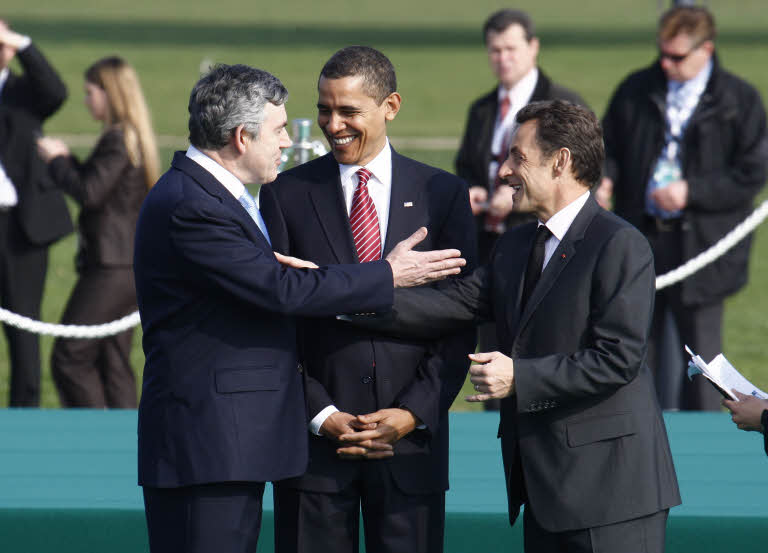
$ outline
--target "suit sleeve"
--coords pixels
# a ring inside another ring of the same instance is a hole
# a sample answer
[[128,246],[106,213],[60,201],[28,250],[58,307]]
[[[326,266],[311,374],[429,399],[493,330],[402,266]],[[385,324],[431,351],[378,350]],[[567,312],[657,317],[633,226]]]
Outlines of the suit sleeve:
[[762,101],[757,91],[749,88],[749,94],[740,107],[741,116],[737,124],[736,139],[730,163],[721,170],[687,176],[689,184],[688,208],[702,211],[720,212],[741,207],[751,203],[766,181],[768,161],[768,135],[766,131],[766,116]]
[[16,56],[25,72],[20,78],[19,85],[21,92],[18,96],[25,97],[24,108],[41,119],[45,119],[52,115],[62,104],[67,96],[67,88],[57,73],[34,44],[30,45]]
[[477,111],[477,105],[473,104],[469,109],[466,122],[463,136],[455,160],[455,165],[456,175],[465,180],[470,187],[475,186],[488,188],[487,177],[480,179],[477,174],[487,173],[487,166],[482,171],[478,171],[478,165],[483,166],[483,159],[476,159],[483,155],[478,150],[477,143],[479,139],[478,136],[478,128],[481,124]]
[[61,156],[52,160],[49,165],[49,172],[56,185],[73,197],[80,205],[86,208],[99,208],[111,196],[121,183],[119,178],[130,161],[122,137],[122,132],[115,130],[107,132],[100,140],[89,157],[84,163],[80,163],[74,156]]
[[[464,383],[469,366],[468,354],[474,352],[477,334],[472,326],[449,336],[445,336],[432,344],[416,377],[398,398],[398,403],[417,415],[430,431],[434,432],[440,418],[440,413],[448,409]],[[435,244],[436,249],[458,248],[466,260],[468,271],[476,266],[476,239],[474,222],[468,200],[466,185],[462,182],[455,180],[456,184],[449,202],[449,207],[442,221],[442,228],[431,228],[429,232],[436,232],[439,237]]]
[[608,394],[631,381],[635,378],[644,362],[655,293],[655,274],[652,254],[648,243],[635,229],[625,227],[615,233],[605,245],[596,266],[592,281],[590,308],[591,312],[577,315],[589,318],[591,327],[584,348],[571,353],[560,353],[534,358],[514,358],[518,411],[530,411],[529,406],[545,402],[555,405],[587,397]]
[[385,310],[391,307],[393,287],[391,268],[385,260],[361,265],[331,265],[314,270],[285,268],[278,263],[271,251],[253,242],[225,206],[209,201],[205,202],[182,202],[176,206],[171,216],[168,231],[172,245],[184,268],[187,277],[202,286],[221,291],[257,308],[288,315],[311,316],[332,316],[338,313]]

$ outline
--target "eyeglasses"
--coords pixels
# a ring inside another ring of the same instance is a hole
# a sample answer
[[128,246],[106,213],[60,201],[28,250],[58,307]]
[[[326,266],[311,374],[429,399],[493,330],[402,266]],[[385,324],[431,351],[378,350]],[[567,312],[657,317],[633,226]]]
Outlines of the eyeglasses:
[[667,59],[674,63],[680,63],[686,59],[692,54],[700,47],[706,42],[706,39],[695,44],[687,53],[683,54],[671,54],[663,51],[659,48],[659,60]]

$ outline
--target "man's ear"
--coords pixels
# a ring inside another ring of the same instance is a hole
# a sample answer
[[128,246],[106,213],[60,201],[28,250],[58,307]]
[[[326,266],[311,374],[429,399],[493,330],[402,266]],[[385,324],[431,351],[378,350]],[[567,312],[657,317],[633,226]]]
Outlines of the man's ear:
[[231,142],[235,150],[241,155],[245,153],[247,149],[249,142],[253,139],[250,133],[244,129],[244,125],[241,124],[235,128],[232,132]]
[[569,170],[569,166],[572,160],[572,154],[568,148],[560,148],[553,157],[552,172],[553,179],[564,175],[567,170]]
[[387,121],[391,121],[395,119],[396,116],[400,109],[401,103],[401,96],[396,92],[392,92],[388,97],[384,99],[383,103],[384,103],[386,108],[385,117]]

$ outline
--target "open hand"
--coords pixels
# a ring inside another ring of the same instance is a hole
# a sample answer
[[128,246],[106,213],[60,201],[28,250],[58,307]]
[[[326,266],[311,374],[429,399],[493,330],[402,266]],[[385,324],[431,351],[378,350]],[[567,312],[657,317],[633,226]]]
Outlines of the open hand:
[[466,262],[461,256],[461,252],[455,249],[439,250],[423,252],[416,251],[412,249],[428,235],[426,227],[421,227],[414,234],[397,244],[386,258],[392,269],[395,288],[417,286],[458,274]]

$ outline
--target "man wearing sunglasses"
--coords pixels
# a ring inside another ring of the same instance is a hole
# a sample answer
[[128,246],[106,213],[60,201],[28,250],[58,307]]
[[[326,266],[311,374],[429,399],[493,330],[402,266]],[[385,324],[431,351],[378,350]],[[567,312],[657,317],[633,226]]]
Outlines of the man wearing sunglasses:
[[[649,67],[629,75],[616,89],[603,122],[606,151],[606,175],[596,195],[605,207],[612,201],[615,211],[645,233],[653,249],[657,274],[664,274],[713,245],[751,212],[754,198],[765,182],[768,151],[765,110],[758,92],[752,86],[722,68],[715,52],[715,25],[713,15],[701,6],[677,6],[662,15],[657,32],[659,58]],[[721,406],[717,392],[702,379],[691,382],[684,378],[684,359],[668,367],[669,375],[657,364],[659,339],[666,311],[671,311],[682,341],[707,360],[722,350],[721,331],[724,299],[746,284],[750,242],[748,237],[726,254],[677,285],[658,291],[647,361],[655,371],[662,407],[715,411]],[[667,391],[680,387],[679,379],[683,379],[681,396],[668,397]]]

